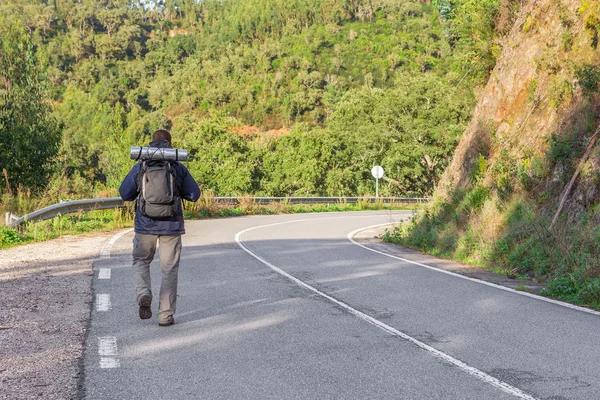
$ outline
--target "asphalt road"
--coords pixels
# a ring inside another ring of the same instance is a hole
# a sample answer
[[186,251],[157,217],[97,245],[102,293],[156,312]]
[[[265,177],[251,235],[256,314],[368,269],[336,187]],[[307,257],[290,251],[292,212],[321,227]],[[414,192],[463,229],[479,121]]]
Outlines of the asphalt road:
[[[140,320],[137,315],[130,255],[132,232],[114,242],[110,257],[95,263],[94,291],[96,299],[87,341],[84,387],[86,399],[499,399],[522,398],[557,399],[600,399],[600,315],[583,312],[434,271],[366,250],[347,240],[348,233],[359,228],[396,221],[411,215],[406,212],[367,212],[248,217],[187,222],[181,264],[176,324],[166,328],[157,326],[156,319]],[[153,265],[153,290],[157,295],[160,274],[157,260]],[[110,279],[98,279],[99,274],[110,268]]]

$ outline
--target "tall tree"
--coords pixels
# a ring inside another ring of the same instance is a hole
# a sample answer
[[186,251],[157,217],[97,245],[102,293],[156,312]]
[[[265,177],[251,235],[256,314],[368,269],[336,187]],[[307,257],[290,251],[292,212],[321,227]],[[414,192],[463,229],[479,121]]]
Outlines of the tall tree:
[[46,99],[45,83],[42,76],[39,63],[36,57],[31,40],[24,25],[19,21],[0,17],[0,169],[8,178],[8,183],[5,179],[0,180],[0,189],[7,190],[7,185],[14,187],[18,185],[33,189],[41,187],[47,183],[51,170],[51,161],[57,153],[61,137],[60,125],[51,115],[51,108]]

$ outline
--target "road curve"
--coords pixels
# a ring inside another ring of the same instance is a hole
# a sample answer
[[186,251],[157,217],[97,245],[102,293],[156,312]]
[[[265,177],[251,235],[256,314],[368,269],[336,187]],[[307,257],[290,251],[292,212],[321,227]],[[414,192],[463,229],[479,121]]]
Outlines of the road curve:
[[[131,263],[131,232],[113,244],[110,257],[96,262],[94,288],[96,302],[88,334],[83,385],[87,399],[171,399],[507,399],[511,398],[600,399],[598,328],[600,317],[445,274],[368,251],[347,240],[347,235],[358,228],[397,221],[411,215],[406,212],[363,212],[249,217],[188,222],[180,271],[178,310],[174,327],[158,328],[155,319],[140,321],[134,299]],[[157,293],[160,276],[157,263],[153,264],[153,288]]]

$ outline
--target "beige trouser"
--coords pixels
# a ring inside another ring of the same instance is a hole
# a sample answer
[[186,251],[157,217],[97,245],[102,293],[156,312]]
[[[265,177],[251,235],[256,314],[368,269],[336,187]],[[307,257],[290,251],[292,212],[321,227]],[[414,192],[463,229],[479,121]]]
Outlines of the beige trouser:
[[178,276],[178,272],[181,252],[181,235],[155,235],[135,233],[133,241],[133,264],[136,283],[136,298],[138,303],[142,295],[148,295],[152,297],[151,285],[150,264],[154,257],[157,246],[157,239],[159,243],[159,258],[162,271],[162,280],[160,290],[158,320],[160,322],[168,322],[169,318],[175,313],[176,309]]

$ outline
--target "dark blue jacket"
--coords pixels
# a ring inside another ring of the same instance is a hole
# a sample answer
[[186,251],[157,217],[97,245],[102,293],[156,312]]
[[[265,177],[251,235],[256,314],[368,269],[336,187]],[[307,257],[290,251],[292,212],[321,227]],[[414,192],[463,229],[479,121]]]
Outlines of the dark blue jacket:
[[[136,208],[134,229],[135,233],[161,235],[179,235],[185,233],[182,206],[180,200],[176,215],[170,218],[162,219],[153,219],[143,215],[138,209],[138,205],[136,201]],[[200,190],[198,185],[185,166],[177,162],[176,165],[176,182],[180,197],[189,201],[196,202],[200,196]],[[139,189],[138,185],[140,181],[139,177],[141,169],[141,162],[138,162],[130,171],[125,178],[120,186],[119,191],[121,198],[126,201],[131,201],[136,200],[139,194]]]

